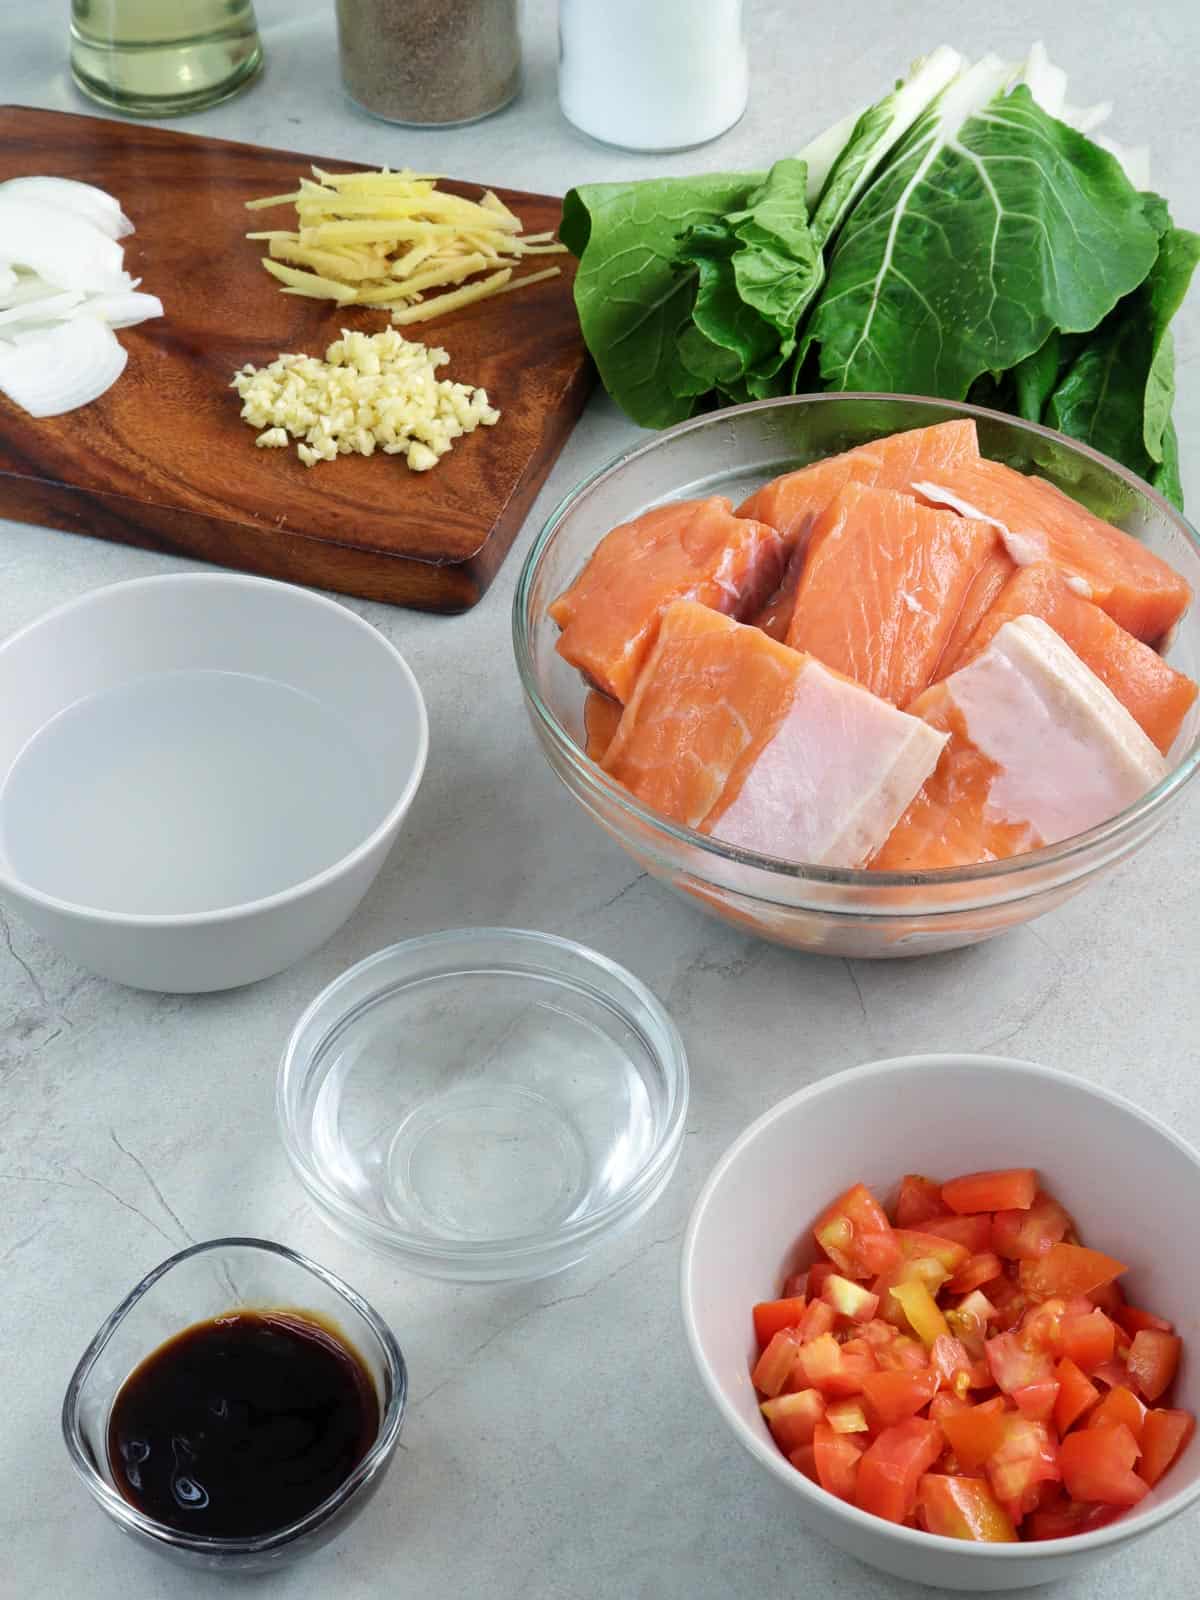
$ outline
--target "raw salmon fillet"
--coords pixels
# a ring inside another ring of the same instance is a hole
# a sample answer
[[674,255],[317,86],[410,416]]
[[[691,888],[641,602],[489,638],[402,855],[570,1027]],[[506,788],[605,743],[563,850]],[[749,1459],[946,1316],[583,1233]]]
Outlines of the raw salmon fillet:
[[805,655],[702,606],[684,600],[666,611],[658,636],[604,762],[606,770],[644,803],[675,821],[763,855],[850,868],[862,864],[880,846],[936,764],[945,739],[930,726],[899,711]]
[[1070,589],[1060,571],[1047,563],[1018,569],[949,669],[954,670],[981,654],[1005,623],[1020,615],[1038,616],[1058,634],[1121,702],[1162,753],[1169,751],[1197,694],[1197,684],[1170,666],[1151,647],[1133,637],[1102,610]]
[[1004,622],[989,645],[968,664],[921,695],[911,710],[949,738],[935,771],[870,864],[875,871],[919,872],[1003,858],[1071,837],[1116,815],[1165,775],[1168,765],[1126,709],[1046,622],[1032,615]]
[[1093,601],[1136,638],[1152,643],[1166,634],[1187,608],[1192,595],[1186,581],[1156,555],[1127,534],[1098,518],[1045,479],[1026,475],[999,463],[981,457],[957,462],[944,471],[914,481],[914,487],[932,504],[951,505],[967,516],[992,518],[1018,566],[1048,561],[1060,568],[1079,594]]
[[913,496],[848,482],[821,515],[813,528],[786,641],[894,704],[904,707],[929,684],[970,586],[995,545],[996,533],[989,524],[920,505]]
[[969,585],[957,618],[952,627],[932,681],[938,681],[961,664],[965,648],[1017,569],[998,532],[991,550]]
[[778,477],[757,490],[738,507],[737,514],[776,526],[790,546],[803,542],[817,517],[848,482],[907,491],[913,479],[943,476],[961,462],[978,459],[978,446],[974,420],[964,419],[894,434]]
[[560,655],[583,672],[596,687],[625,704],[657,634],[660,617],[668,604],[685,597],[739,618],[759,610],[781,579],[785,560],[783,543],[777,531],[767,524],[734,516],[727,498],[681,501],[657,508],[611,531],[598,545],[579,577],[548,609],[562,630],[557,646]]
[[602,763],[621,719],[622,705],[596,690],[589,690],[584,706],[585,751],[588,756],[598,763]]

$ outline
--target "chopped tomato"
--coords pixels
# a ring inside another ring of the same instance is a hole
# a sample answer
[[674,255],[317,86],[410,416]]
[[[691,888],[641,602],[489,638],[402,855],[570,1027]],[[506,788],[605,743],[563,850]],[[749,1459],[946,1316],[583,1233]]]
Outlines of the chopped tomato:
[[848,1434],[869,1432],[867,1418],[861,1400],[856,1398],[847,1398],[829,1403],[824,1419],[835,1432]]
[[991,1248],[991,1218],[988,1214],[972,1215],[951,1214],[930,1219],[923,1224],[922,1232],[950,1239],[964,1246],[970,1254],[979,1254]]
[[1014,1209],[1027,1210],[1032,1206],[1037,1192],[1036,1173],[1031,1169],[1009,1169],[972,1173],[954,1179],[942,1186],[942,1199],[950,1210],[962,1214]]
[[990,1325],[996,1318],[996,1308],[981,1290],[973,1290],[957,1306],[946,1312],[949,1329],[964,1345],[973,1358],[979,1358],[983,1353],[984,1342],[990,1331]]
[[1124,1361],[1120,1359],[1115,1359],[1096,1368],[1090,1375],[1095,1382],[1102,1384],[1107,1388],[1122,1386],[1128,1387],[1130,1380],[1129,1374]]
[[849,1278],[866,1278],[884,1272],[901,1257],[885,1212],[865,1184],[857,1183],[841,1195],[819,1218],[814,1228],[817,1243],[840,1271]]
[[1175,1332],[1172,1323],[1137,1307],[1129,1305],[1124,1305],[1115,1309],[1112,1314],[1113,1318],[1131,1339],[1139,1332],[1145,1330],[1153,1330],[1168,1333]]
[[1072,1499],[1121,1506],[1135,1505],[1148,1491],[1148,1484],[1132,1470],[1139,1450],[1131,1431],[1122,1424],[1073,1431],[1063,1440],[1059,1454],[1062,1479]]
[[954,1293],[968,1293],[991,1282],[1003,1273],[1003,1265],[998,1255],[991,1251],[986,1251],[971,1256],[955,1271],[947,1286]]
[[928,1366],[928,1355],[924,1347],[919,1341],[908,1336],[896,1334],[890,1343],[875,1347],[878,1364],[881,1369],[896,1371],[922,1371]]
[[967,1350],[960,1340],[947,1333],[935,1339],[929,1353],[930,1364],[937,1376],[941,1387],[964,1393],[969,1386],[971,1359]]
[[895,1221],[898,1228],[918,1228],[930,1218],[941,1215],[944,1211],[939,1184],[928,1178],[917,1174],[907,1174],[902,1178],[895,1208]]
[[985,1346],[986,1358],[996,1385],[1007,1394],[1012,1394],[1014,1390],[1049,1380],[1053,1377],[1053,1360],[1045,1349],[1028,1347],[1021,1336],[1013,1332],[1006,1332],[988,1340]]
[[823,1396],[814,1388],[797,1392],[784,1394],[762,1403],[760,1408],[774,1439],[782,1450],[789,1455],[800,1446],[811,1442],[815,1425],[824,1418],[826,1406]]
[[969,1412],[975,1409],[970,1401],[961,1397],[952,1391],[943,1389],[935,1395],[929,1406],[929,1415],[931,1420],[941,1423],[945,1417]]
[[1047,1352],[1054,1356],[1061,1354],[1062,1327],[1068,1304],[1060,1298],[1053,1298],[1031,1307],[1025,1314],[1020,1325],[1021,1340],[1027,1347]]
[[886,1370],[868,1374],[863,1380],[862,1394],[872,1420],[881,1428],[892,1426],[916,1414],[930,1402],[938,1390],[938,1375],[930,1367],[921,1372]]
[[832,1262],[820,1261],[810,1267],[806,1275],[806,1296],[810,1301],[820,1298],[826,1280],[837,1273],[837,1268]]
[[863,1378],[878,1367],[871,1346],[862,1340],[851,1341],[839,1346],[832,1334],[826,1333],[797,1349],[791,1385],[796,1388],[815,1387],[828,1399],[846,1398],[861,1392]]
[[826,1277],[821,1287],[821,1298],[832,1307],[837,1314],[856,1322],[866,1322],[875,1317],[879,1302],[879,1297],[854,1281],[834,1272]]
[[947,1275],[952,1274],[967,1261],[970,1253],[965,1245],[937,1234],[902,1228],[897,1228],[893,1233],[905,1260],[931,1258],[939,1262]]
[[1047,1422],[1052,1419],[1059,1391],[1059,1382],[1051,1378],[1014,1390],[1011,1396],[1021,1414],[1035,1421]]
[[922,1521],[928,1532],[954,1538],[983,1542],[1015,1542],[1018,1536],[1011,1519],[995,1498],[986,1482],[979,1478],[927,1474],[921,1478],[918,1490],[918,1502]]
[[788,1458],[791,1464],[814,1482],[819,1482],[815,1461],[815,1446],[810,1442],[789,1453]]
[[1044,1481],[1057,1479],[1060,1475],[1058,1451],[1045,1423],[1031,1420],[1009,1412],[1004,1417],[1004,1434],[1000,1445],[987,1461],[985,1470],[996,1497],[1017,1521],[1037,1504],[1038,1486]]
[[1088,1297],[1093,1305],[1115,1318],[1117,1312],[1125,1306],[1124,1295],[1120,1284],[1114,1280],[1093,1290]]
[[1165,1392],[1174,1377],[1179,1361],[1182,1343],[1178,1336],[1154,1329],[1142,1329],[1135,1334],[1130,1347],[1127,1363],[1129,1375],[1147,1401],[1154,1402]]
[[939,1419],[946,1439],[964,1469],[969,1472],[980,1470],[1003,1442],[1007,1413],[1003,1397],[998,1397],[960,1412],[948,1414]]
[[915,1508],[920,1480],[942,1451],[942,1430],[936,1423],[915,1416],[883,1431],[864,1454],[858,1468],[855,1502],[859,1508],[895,1523],[901,1523],[911,1516]]
[[898,1336],[897,1329],[887,1322],[877,1317],[861,1325],[859,1332],[859,1336],[878,1349],[883,1346],[890,1345]]
[[784,1329],[774,1335],[760,1357],[752,1372],[752,1381],[755,1389],[772,1399],[780,1393],[792,1369],[801,1346],[795,1330]]
[[1054,1421],[1060,1435],[1064,1434],[1100,1397],[1100,1392],[1074,1362],[1064,1356],[1055,1369],[1055,1376],[1060,1386],[1055,1404]]
[[1008,1331],[1020,1322],[1026,1310],[1028,1302],[1017,1281],[1005,1274],[988,1285],[988,1297],[994,1308],[994,1331]]
[[832,1307],[824,1299],[816,1299],[808,1303],[798,1330],[801,1343],[810,1342],[824,1334],[832,1332],[836,1321],[836,1314]]
[[805,1300],[800,1297],[782,1299],[757,1304],[753,1309],[754,1328],[760,1351],[765,1350],[776,1333],[782,1330],[799,1326],[805,1309]]
[[1061,1349],[1063,1354],[1077,1364],[1084,1372],[1092,1371],[1114,1357],[1117,1330],[1113,1322],[1098,1308],[1085,1315],[1068,1316],[1063,1319],[1061,1330]]
[[899,1304],[909,1324],[925,1346],[929,1348],[939,1336],[949,1335],[949,1330],[945,1317],[926,1285],[920,1280],[896,1284],[891,1291],[891,1295]]
[[1102,1286],[1126,1270],[1125,1264],[1100,1252],[1076,1245],[1057,1243],[1036,1261],[1021,1262],[1019,1276],[1021,1289],[1030,1299],[1043,1300],[1053,1296],[1085,1295]]
[[1155,1484],[1190,1440],[1195,1430],[1197,1420],[1190,1413],[1180,1410],[1156,1409],[1148,1412],[1145,1417],[1141,1441],[1142,1454],[1137,1467],[1138,1473],[1149,1486]]
[[920,1282],[927,1288],[932,1297],[939,1292],[948,1275],[940,1261],[933,1257],[920,1257],[912,1259],[903,1259],[892,1268],[875,1279],[872,1284],[872,1290],[879,1298],[879,1315],[902,1331],[910,1327],[901,1303],[891,1293],[898,1284]]
[[1136,1441],[1140,1441],[1144,1427],[1146,1408],[1128,1387],[1118,1386],[1108,1392],[1087,1418],[1087,1427],[1120,1424],[1126,1426]]
[[1120,1507],[1077,1502],[1071,1499],[1056,1485],[1051,1485],[1057,1492],[1042,1502],[1024,1522],[1021,1531],[1025,1537],[1035,1541],[1074,1536],[1103,1526],[1120,1514]]
[[817,1423],[813,1437],[814,1465],[818,1480],[822,1487],[839,1498],[854,1503],[856,1484],[865,1444],[857,1435],[838,1433],[826,1423]]
[[1039,1192],[1030,1208],[997,1210],[992,1219],[992,1248],[998,1255],[1011,1259],[1037,1260],[1064,1237],[1071,1226],[1071,1218],[1062,1206],[1049,1195]]

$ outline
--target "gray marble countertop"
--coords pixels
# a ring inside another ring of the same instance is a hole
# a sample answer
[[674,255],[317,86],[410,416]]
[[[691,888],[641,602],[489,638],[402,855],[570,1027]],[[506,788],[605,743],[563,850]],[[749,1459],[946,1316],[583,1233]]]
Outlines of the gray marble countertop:
[[[1194,868],[1200,794],[1182,806],[1147,852],[1053,915],[983,947],[924,960],[873,964],[801,957],[738,935],[650,884],[565,795],[535,751],[510,661],[509,603],[520,560],[549,506],[636,431],[598,396],[569,442],[498,581],[474,612],[449,620],[349,601],[404,651],[427,694],[433,736],[428,774],[395,851],[361,909],[331,944],[283,975],[243,991],[192,999],[121,990],[69,966],[14,918],[0,926],[0,1595],[193,1598],[227,1592],[214,1580],[177,1573],[115,1534],[73,1478],[59,1435],[59,1404],[73,1365],[97,1325],[144,1271],[189,1241],[245,1232],[280,1239],[343,1273],[391,1320],[411,1364],[412,1396],[401,1451],[381,1493],[338,1544],[254,1591],[271,1597],[479,1596],[611,1600],[787,1595],[901,1598],[922,1592],[857,1565],[796,1526],[704,1398],[680,1336],[676,1287],[679,1238],[702,1178],[736,1132],[777,1098],[821,1075],[872,1058],[928,1050],[1005,1051],[1079,1072],[1131,1096],[1200,1143],[1200,905]],[[500,922],[573,936],[630,965],[672,1009],[690,1050],[694,1094],[682,1162],[668,1194],[638,1227],[565,1275],[529,1287],[457,1288],[410,1277],[336,1239],[314,1215],[288,1169],[272,1117],[275,1065],[294,1018],[332,976],[384,944],[436,927]],[[1049,6],[1036,0],[928,5],[847,0],[830,9],[777,0],[750,0],[753,100],[744,121],[718,144],[669,159],[676,171],[762,166],[863,101],[943,38],[970,52],[1018,56],[1039,36],[1072,72],[1072,100],[1115,99],[1114,136],[1152,145],[1155,181],[1183,222],[1200,227],[1199,10],[1187,0]],[[410,134],[361,117],[339,93],[331,0],[257,0],[269,68],[252,92],[175,126],[363,162],[417,165],[535,190],[662,170],[662,159],[610,152],[573,133],[556,108],[553,0],[528,5],[526,87],[519,102],[492,122],[446,133]],[[0,521],[0,636],[91,588],[183,564],[105,543]],[[66,76],[66,8],[23,3],[0,15],[0,100],[87,111]],[[1174,1600],[1195,1592],[1200,1516],[1182,1517],[1105,1566],[1053,1591],[1064,1600]],[[1178,322],[1179,424],[1187,485],[1200,498],[1200,294]]]

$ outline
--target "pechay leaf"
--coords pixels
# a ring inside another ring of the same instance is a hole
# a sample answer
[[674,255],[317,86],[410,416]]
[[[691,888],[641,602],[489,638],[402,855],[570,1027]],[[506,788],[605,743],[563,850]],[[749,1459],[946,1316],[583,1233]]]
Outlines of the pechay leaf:
[[763,183],[762,172],[583,186],[567,193],[559,236],[580,261],[573,291],[582,331],[606,389],[634,421],[646,427],[666,427],[691,415],[696,402],[686,391],[689,376],[678,351],[678,336],[690,321],[697,294],[699,268],[681,259],[681,238],[692,228],[745,208],[749,196]]
[[1163,460],[1163,442],[1174,398],[1174,354],[1168,326],[1184,300],[1200,257],[1200,234],[1172,227],[1161,239],[1158,257],[1143,288],[1147,314],[1151,327],[1152,358],[1146,384],[1144,441],[1147,452],[1155,462]]
[[1180,471],[1178,439],[1173,421],[1168,420],[1162,436],[1162,459],[1153,469],[1149,480],[1153,487],[1180,510],[1184,508],[1184,498]]
[[806,198],[806,168],[802,161],[787,158],[774,164],[763,187],[753,195],[745,211],[731,215],[728,221],[739,247],[731,257],[737,288],[742,301],[757,310],[783,339],[790,338],[819,281],[822,267],[820,250],[809,229]]
[[1042,348],[1054,328],[1073,333],[1091,329],[1146,276],[1156,256],[1157,238],[1140,199],[1113,158],[1039,108],[1024,85],[1001,94],[1011,69],[989,58],[963,73],[918,120],[888,165],[847,217],[834,248],[827,280],[808,327],[821,348],[821,369],[826,387],[963,397],[981,373],[1004,373]]

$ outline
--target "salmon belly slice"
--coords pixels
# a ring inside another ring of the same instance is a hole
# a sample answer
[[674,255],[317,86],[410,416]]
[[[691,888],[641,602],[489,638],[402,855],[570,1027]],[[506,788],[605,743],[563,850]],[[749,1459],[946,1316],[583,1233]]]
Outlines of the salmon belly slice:
[[1138,799],[1168,771],[1163,757],[1119,701],[1046,622],[1032,615],[1006,621],[978,657],[922,694],[911,710],[949,738],[935,771],[870,864],[874,870],[917,872],[1003,858],[1063,840],[1107,820]]
[[1137,638],[1150,643],[1163,637],[1185,611],[1192,596],[1187,582],[1156,555],[1127,534],[1099,518],[1044,479],[1028,475],[981,457],[956,463],[946,471],[915,482],[914,486],[929,503],[952,506],[967,516],[993,518],[1013,560],[1020,566],[1048,562],[1060,568],[1077,593],[1091,600]]
[[1049,625],[1112,692],[1164,755],[1171,747],[1197,695],[1197,684],[1168,664],[1154,649],[1133,637],[1100,608],[1073,591],[1058,569],[1045,563],[1018,569],[949,668],[955,670],[981,654],[1005,623],[1023,614],[1039,617]]
[[663,609],[675,600],[687,598],[738,617],[758,611],[781,580],[785,561],[783,541],[773,526],[734,516],[729,500],[717,497],[665,504],[611,531],[598,545],[579,577],[548,609],[562,631],[556,647],[561,655],[585,674],[596,687],[622,703],[627,701],[656,636]]
[[619,703],[596,690],[590,690],[586,697],[583,710],[586,754],[595,762],[602,763],[618,727],[623,709]]
[[656,642],[604,761],[606,770],[640,800],[672,820],[758,853],[825,866],[860,866],[881,845],[937,763],[946,736],[767,635],[686,600],[667,609]]
[[902,708],[929,685],[974,578],[994,548],[997,534],[989,524],[920,505],[911,495],[850,483],[835,497],[813,528],[806,563],[798,588],[786,642]]

